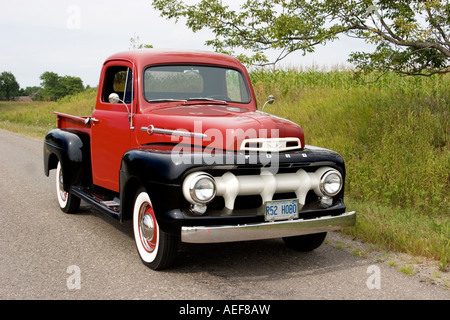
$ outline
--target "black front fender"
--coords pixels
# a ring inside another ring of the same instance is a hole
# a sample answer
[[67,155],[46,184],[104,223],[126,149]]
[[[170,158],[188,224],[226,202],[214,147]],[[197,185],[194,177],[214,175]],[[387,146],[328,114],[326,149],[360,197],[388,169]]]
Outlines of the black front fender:
[[132,219],[133,202],[139,187],[144,187],[149,195],[154,210],[161,228],[166,232],[177,234],[181,227],[181,223],[184,218],[179,209],[181,205],[182,197],[181,187],[182,177],[187,168],[185,165],[178,164],[172,161],[169,153],[152,152],[147,150],[129,150],[123,157],[121,166],[120,175],[121,220]]

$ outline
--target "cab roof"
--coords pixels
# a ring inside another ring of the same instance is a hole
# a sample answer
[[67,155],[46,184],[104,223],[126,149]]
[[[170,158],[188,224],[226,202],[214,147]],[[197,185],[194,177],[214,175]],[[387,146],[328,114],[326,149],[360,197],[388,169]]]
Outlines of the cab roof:
[[133,63],[140,69],[149,65],[164,64],[203,64],[222,65],[241,69],[245,69],[241,63],[234,57],[224,54],[208,51],[165,49],[140,49],[138,50],[133,50],[121,52],[115,54],[106,59],[105,63],[116,60],[125,60]]

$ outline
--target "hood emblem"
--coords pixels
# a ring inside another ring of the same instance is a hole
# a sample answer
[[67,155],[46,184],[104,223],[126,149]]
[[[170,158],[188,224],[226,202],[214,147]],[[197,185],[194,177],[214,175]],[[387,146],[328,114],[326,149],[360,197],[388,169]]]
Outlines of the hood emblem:
[[295,137],[289,138],[260,138],[246,139],[241,142],[240,150],[245,151],[272,152],[279,152],[291,150],[301,149],[301,144],[300,139]]

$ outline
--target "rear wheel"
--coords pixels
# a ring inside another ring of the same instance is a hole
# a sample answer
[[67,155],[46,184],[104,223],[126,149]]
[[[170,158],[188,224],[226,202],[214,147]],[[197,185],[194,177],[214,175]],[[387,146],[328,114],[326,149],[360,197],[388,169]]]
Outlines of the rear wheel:
[[58,202],[61,210],[66,213],[73,213],[79,210],[81,200],[77,197],[70,193],[64,190],[64,180],[62,171],[62,167],[60,162],[58,162],[56,172],[56,189]]
[[296,250],[301,251],[311,251],[317,248],[322,244],[326,237],[327,233],[326,232],[322,233],[312,234],[298,236],[288,237],[283,238],[283,239],[287,246]]
[[167,268],[173,263],[177,253],[179,237],[166,233],[160,229],[149,197],[145,190],[140,190],[137,194],[134,205],[133,214],[133,229],[136,246],[141,259],[144,264],[154,270],[159,270]]

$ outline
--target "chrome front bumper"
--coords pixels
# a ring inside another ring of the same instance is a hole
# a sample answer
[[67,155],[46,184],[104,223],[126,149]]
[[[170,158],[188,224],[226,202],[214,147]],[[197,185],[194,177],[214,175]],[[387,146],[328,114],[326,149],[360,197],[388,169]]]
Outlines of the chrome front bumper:
[[304,235],[339,230],[348,227],[354,226],[356,222],[356,211],[345,213],[338,216],[327,216],[314,219],[305,220],[301,219],[275,222],[268,222],[253,224],[218,226],[204,226],[182,227],[181,234],[181,241],[187,243],[214,243],[270,239],[277,238]]

